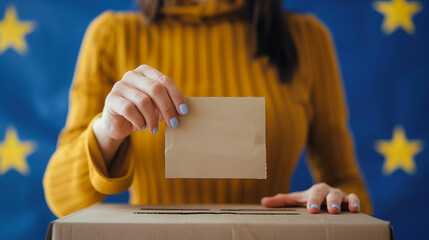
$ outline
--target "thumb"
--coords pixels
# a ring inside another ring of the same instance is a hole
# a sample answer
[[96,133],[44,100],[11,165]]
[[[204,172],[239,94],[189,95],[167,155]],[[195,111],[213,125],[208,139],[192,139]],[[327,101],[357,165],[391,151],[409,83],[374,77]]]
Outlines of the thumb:
[[283,194],[278,194],[274,196],[269,197],[265,197],[261,199],[261,204],[265,207],[281,207],[302,205],[306,203],[302,192],[293,192],[295,193]]

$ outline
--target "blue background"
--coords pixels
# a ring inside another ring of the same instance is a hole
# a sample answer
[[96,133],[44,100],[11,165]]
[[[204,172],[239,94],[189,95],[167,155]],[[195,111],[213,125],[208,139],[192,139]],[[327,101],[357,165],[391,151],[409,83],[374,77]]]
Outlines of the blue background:
[[[387,36],[380,30],[384,16],[373,9],[373,1],[309,0],[289,0],[284,2],[286,9],[303,13],[311,12],[318,16],[331,30],[335,40],[350,111],[350,127],[354,135],[357,155],[370,190],[374,207],[374,216],[392,222],[396,239],[425,239],[424,230],[427,223],[424,210],[428,207],[429,191],[427,184],[429,167],[428,154],[425,150],[415,156],[416,172],[411,175],[399,169],[390,175],[383,175],[382,168],[385,158],[374,150],[376,140],[390,140],[395,126],[400,125],[404,128],[408,139],[429,142],[429,129],[425,123],[429,122],[429,94],[429,36],[427,24],[429,20],[429,6],[426,1],[420,1],[424,9],[413,18],[416,31],[412,36],[400,29]],[[29,48],[24,56],[11,49],[0,54],[0,143],[3,142],[7,127],[16,128],[20,141],[32,141],[36,143],[36,151],[26,158],[30,171],[26,176],[12,169],[0,176],[0,239],[43,239],[50,221],[56,219],[45,203],[42,185],[42,179],[46,165],[55,148],[58,135],[65,122],[68,106],[68,94],[81,41],[87,26],[92,19],[107,9],[122,10],[138,9],[134,1],[94,0],[90,1],[18,0],[1,0],[0,5],[0,19],[3,19],[7,6],[15,5],[20,21],[35,21],[36,29],[25,37]],[[303,157],[292,180],[292,190],[304,190],[313,184]],[[127,202],[128,193],[108,197],[107,202]]]

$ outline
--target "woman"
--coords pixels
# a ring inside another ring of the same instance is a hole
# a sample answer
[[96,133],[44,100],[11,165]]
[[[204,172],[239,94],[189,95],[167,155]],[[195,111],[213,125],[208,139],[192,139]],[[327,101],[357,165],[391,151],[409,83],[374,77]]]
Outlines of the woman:
[[[44,179],[45,196],[51,209],[57,216],[63,216],[102,200],[107,194],[117,194],[130,188],[130,203],[135,204],[227,203],[261,203],[267,207],[305,205],[310,213],[318,213],[324,201],[330,213],[340,213],[342,204],[352,212],[371,212],[370,201],[356,163],[347,122],[345,101],[331,37],[325,27],[314,16],[283,13],[280,1],[255,0],[251,1],[237,0],[140,0],[143,14],[106,12],[93,21],[84,38],[71,91],[69,114],[66,125],[59,139],[58,146],[48,165]],[[167,127],[179,127],[180,116],[192,111],[188,107],[184,96],[262,96],[266,98],[268,180],[194,179],[164,179],[164,125],[157,124],[164,119]],[[309,161],[316,185],[305,191],[286,194],[276,194],[288,191],[290,179],[301,151],[306,145],[308,149]]]

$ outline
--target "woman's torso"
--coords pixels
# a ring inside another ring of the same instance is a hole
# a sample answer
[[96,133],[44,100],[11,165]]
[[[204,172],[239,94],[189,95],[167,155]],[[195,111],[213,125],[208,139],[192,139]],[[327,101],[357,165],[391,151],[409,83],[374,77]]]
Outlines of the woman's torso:
[[135,161],[135,175],[130,191],[132,204],[215,203],[257,203],[261,197],[289,190],[289,181],[306,141],[312,116],[310,101],[310,78],[307,72],[309,61],[307,45],[309,40],[300,38],[308,22],[304,16],[292,16],[289,26],[297,48],[300,60],[298,69],[291,84],[283,84],[278,81],[275,68],[270,65],[266,57],[253,58],[251,27],[249,23],[240,17],[225,18],[214,21],[186,22],[163,18],[150,25],[143,24],[139,13],[118,13],[116,17],[118,31],[115,37],[115,42],[118,49],[114,64],[117,80],[121,79],[124,73],[142,64],[147,64],[156,68],[173,79],[176,84],[186,97],[265,97],[266,109],[267,180],[239,179],[166,179],[164,173],[164,124],[161,124],[159,133],[155,135],[145,132],[135,132],[131,136]]

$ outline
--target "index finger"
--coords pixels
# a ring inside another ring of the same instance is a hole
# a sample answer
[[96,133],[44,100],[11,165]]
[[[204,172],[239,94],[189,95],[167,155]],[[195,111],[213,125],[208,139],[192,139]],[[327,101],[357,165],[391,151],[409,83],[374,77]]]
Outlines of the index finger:
[[179,114],[186,115],[188,112],[188,106],[186,100],[184,96],[173,81],[173,80],[156,69],[148,65],[144,64],[135,69],[135,70],[139,72],[145,76],[161,83],[165,88],[176,109],[176,110]]

